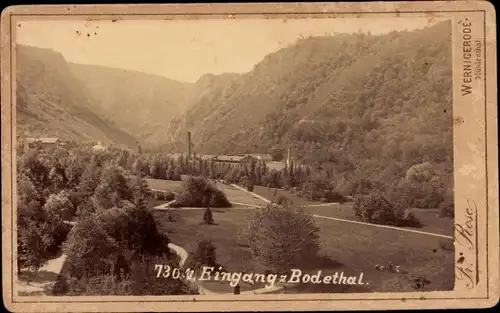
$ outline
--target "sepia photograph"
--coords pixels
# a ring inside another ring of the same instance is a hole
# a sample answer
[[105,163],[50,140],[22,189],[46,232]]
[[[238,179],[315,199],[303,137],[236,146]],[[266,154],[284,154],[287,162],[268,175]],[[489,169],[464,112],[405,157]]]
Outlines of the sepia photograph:
[[150,295],[230,293],[322,293],[429,290],[452,290],[454,281],[453,226],[453,175],[451,25],[449,19],[429,24],[427,19],[404,20],[378,19],[311,19],[147,21],[28,21],[18,24],[16,46],[18,253],[19,293],[57,293],[73,295]]
[[[481,283],[478,269],[484,262],[478,251],[477,232],[483,227],[479,200],[468,198],[465,203],[456,190],[458,175],[473,175],[455,164],[464,150],[455,142],[470,119],[456,111],[456,97],[474,96],[477,82],[485,76],[485,39],[467,38],[476,24],[447,16],[401,15],[307,15],[299,17],[257,15],[188,17],[113,15],[105,17],[77,14],[73,16],[21,17],[11,23],[12,128],[12,290],[14,298],[43,298],[102,296],[191,296],[227,296],[235,300],[244,296],[328,295],[347,294],[453,292],[459,283],[472,289]],[[454,32],[461,31],[460,55],[454,52]],[[466,67],[454,68],[458,57],[465,58]],[[455,220],[455,214],[470,214],[470,219]]]

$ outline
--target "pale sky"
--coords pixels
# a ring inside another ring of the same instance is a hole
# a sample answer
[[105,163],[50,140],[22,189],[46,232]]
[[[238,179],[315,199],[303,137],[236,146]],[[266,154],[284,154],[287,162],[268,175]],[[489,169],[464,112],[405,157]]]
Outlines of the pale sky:
[[208,19],[186,20],[120,20],[116,22],[107,21],[58,20],[20,21],[16,28],[16,43],[52,49],[62,53],[68,62],[102,65],[135,70],[160,75],[181,81],[194,82],[207,73],[219,74],[226,72],[244,73],[249,71],[268,54],[293,43],[302,36],[322,36],[328,33],[350,33],[359,31],[377,34],[398,30],[421,28],[438,22],[427,18],[393,17],[375,17],[371,18],[307,18],[299,19]]

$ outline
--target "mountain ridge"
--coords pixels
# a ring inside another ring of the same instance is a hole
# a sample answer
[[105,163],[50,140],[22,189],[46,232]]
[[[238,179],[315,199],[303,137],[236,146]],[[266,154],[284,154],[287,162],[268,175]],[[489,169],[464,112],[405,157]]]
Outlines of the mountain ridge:
[[[193,152],[214,154],[225,153],[232,154],[281,150],[293,147],[297,158],[307,163],[335,159],[335,155],[350,155],[350,158],[375,170],[382,171],[379,165],[368,160],[375,159],[381,164],[389,164],[392,157],[401,171],[424,160],[431,160],[443,165],[450,172],[452,168],[452,138],[452,121],[451,24],[447,21],[429,27],[412,31],[402,31],[373,36],[369,34],[347,34],[300,39],[295,44],[268,55],[249,72],[240,75],[229,83],[210,90],[213,97],[190,104],[189,109],[172,121],[167,132],[165,151],[177,152],[185,151],[184,132],[192,132]],[[199,107],[211,108],[209,114],[203,111]],[[184,119],[190,123],[178,123]],[[386,155],[380,155],[381,149]]]
[[134,146],[137,142],[134,137],[122,130],[112,125],[93,112],[90,107],[91,100],[86,93],[85,86],[79,83],[68,69],[67,62],[62,54],[52,49],[42,48],[17,44],[16,49],[16,121],[18,137],[31,136],[54,136],[68,140],[95,140],[107,143],[116,143]]

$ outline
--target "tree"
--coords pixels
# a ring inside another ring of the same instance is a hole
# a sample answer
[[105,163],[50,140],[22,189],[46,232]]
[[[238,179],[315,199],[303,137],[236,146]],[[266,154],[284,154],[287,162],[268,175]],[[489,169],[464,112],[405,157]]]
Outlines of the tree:
[[435,208],[439,206],[441,202],[443,202],[446,190],[441,178],[436,171],[430,162],[425,162],[423,163],[414,165],[407,170],[405,178],[400,181],[399,186],[410,191],[412,197],[411,204],[420,208]]
[[17,178],[17,187],[18,199],[17,197],[19,203],[28,204],[34,201],[39,203],[43,203],[44,199],[41,191],[37,189],[35,185],[32,181],[30,177],[24,173],[21,173]]
[[68,239],[63,246],[63,250],[67,257],[67,261],[69,265],[69,272],[70,276],[77,278],[105,275],[112,275],[115,261],[120,253],[119,248],[112,238],[108,236],[95,215],[88,216],[90,217],[81,218],[68,235]]
[[100,168],[97,164],[96,162],[90,162],[85,168],[80,178],[80,181],[78,185],[77,190],[84,192],[93,193],[97,187],[99,182],[100,172]]
[[48,256],[46,247],[48,246],[47,239],[42,232],[45,227],[46,229],[43,211],[41,205],[36,202],[32,202],[31,204],[27,205],[20,203],[17,209],[17,227],[18,231],[17,238],[17,255],[18,271],[25,267],[36,270],[48,259]]
[[354,203],[353,208],[355,216],[362,221],[370,223],[400,226],[406,226],[417,227],[421,226],[420,223],[413,214],[409,206],[409,202],[405,197],[401,197],[401,194],[395,193],[392,194],[392,199],[378,191],[374,191],[368,194],[357,194],[354,199]]
[[209,205],[211,207],[231,207],[231,204],[222,191],[218,189],[205,178],[201,177],[190,177],[185,181],[183,182],[181,191],[176,196],[175,201],[172,205],[180,207],[205,207]]
[[58,164],[56,164],[56,165],[52,167],[49,173],[48,177],[52,184],[51,183],[51,188],[54,192],[58,192],[67,186],[67,180],[64,168]]
[[18,162],[18,168],[20,172],[29,177],[36,189],[41,195],[43,189],[50,185],[49,174],[49,170],[42,160],[42,156],[36,151],[29,151],[28,153],[23,155]]
[[69,188],[73,188],[77,186],[80,180],[83,170],[83,166],[84,164],[79,160],[75,158],[71,158],[68,163],[69,163],[67,167],[65,169],[65,175],[67,178],[67,183]]
[[269,204],[267,207],[255,211],[254,215],[249,224],[248,237],[252,257],[258,262],[262,264],[272,271],[281,273],[289,271],[292,267],[302,265],[310,258],[314,258],[317,254],[319,250],[319,229],[315,224],[311,215],[304,212],[300,209],[296,209],[286,205]]
[[51,194],[44,205],[44,209],[60,216],[64,220],[71,220],[76,213],[76,209],[73,205],[69,199],[69,194],[65,189],[57,194]]
[[204,212],[203,219],[204,223],[210,225],[214,223],[213,216],[212,217],[212,212],[208,206]]
[[216,249],[211,241],[205,240],[201,240],[198,244],[196,251],[193,255],[192,264],[193,268],[198,269],[203,266],[217,266],[216,259]]
[[146,180],[145,179],[141,177],[136,175],[131,180],[129,189],[132,191],[132,202],[138,207],[146,208],[147,204],[147,200],[150,193],[150,189],[148,184]]
[[284,149],[280,148],[274,148],[270,150],[269,153],[271,156],[273,161],[281,161],[284,157]]
[[27,267],[36,270],[58,251],[60,245],[64,241],[69,230],[69,226],[65,224],[58,214],[46,209],[37,201],[32,201],[26,204],[19,201],[17,211],[17,228],[18,268]]

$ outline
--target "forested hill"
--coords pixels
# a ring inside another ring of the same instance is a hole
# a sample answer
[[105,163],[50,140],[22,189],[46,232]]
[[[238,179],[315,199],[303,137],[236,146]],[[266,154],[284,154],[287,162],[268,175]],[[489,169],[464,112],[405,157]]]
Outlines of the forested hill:
[[97,100],[90,97],[85,87],[73,74],[63,56],[59,53],[49,49],[17,45],[16,50],[16,128],[18,137],[30,136],[55,137],[67,140],[93,140],[105,143],[116,143],[136,147],[137,143],[136,139],[128,133],[116,127],[111,122],[104,119],[92,110],[93,103]]
[[141,142],[162,140],[162,133],[172,118],[181,114],[189,101],[188,99],[192,94],[193,84],[172,80],[165,77],[136,71],[102,66],[70,63],[71,70],[86,86],[90,96],[97,100],[94,104],[93,109],[136,136]]
[[168,133],[173,134],[174,149],[181,148],[185,130],[193,132],[194,150],[203,153],[227,153],[264,152],[293,145],[299,158],[306,160],[316,159],[333,160],[339,155],[348,156],[353,162],[375,170],[385,170],[389,167],[405,168],[426,161],[441,164],[451,171],[452,153],[452,114],[451,23],[445,22],[420,30],[397,32],[376,36],[365,34],[350,34],[302,39],[295,44],[267,56],[249,72],[211,91],[211,113],[197,112],[199,106],[206,106],[204,97],[199,98],[200,105],[193,103],[180,120],[188,118],[191,123],[172,123]]

